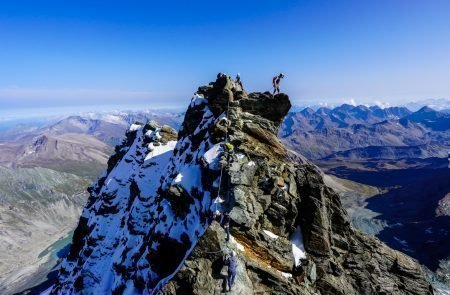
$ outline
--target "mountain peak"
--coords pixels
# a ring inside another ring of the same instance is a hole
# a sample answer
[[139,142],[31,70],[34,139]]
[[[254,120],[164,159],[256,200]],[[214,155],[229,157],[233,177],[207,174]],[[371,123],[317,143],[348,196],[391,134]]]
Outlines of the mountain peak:
[[222,75],[214,82],[206,86],[199,87],[197,94],[207,98],[209,103],[209,107],[213,113],[216,116],[226,111],[228,104],[235,106],[239,106],[244,112],[263,117],[272,121],[279,126],[291,107],[291,104],[288,96],[282,93],[274,95],[268,92],[262,93],[258,92],[247,94],[243,88],[230,77],[226,75]]
[[420,123],[433,130],[437,130],[444,131],[450,129],[450,115],[437,111],[427,106],[425,106],[416,112],[409,115],[405,117],[405,119],[413,121],[417,123]]
[[355,108],[355,106],[350,104],[345,103],[340,106],[334,109],[336,110],[340,110],[349,111]]
[[303,109],[300,113],[307,116],[314,114],[315,112],[312,108],[308,107],[307,107]]
[[363,111],[368,111],[369,109],[370,108],[364,105],[359,105],[355,107],[355,109]]
[[[90,190],[91,195],[75,232],[69,255],[63,263],[56,283],[50,292],[54,294],[80,293],[155,294],[160,291],[164,294],[212,294],[221,292],[223,283],[223,259],[236,252],[236,275],[235,294],[275,293],[286,294],[362,294],[369,290],[380,293],[399,294],[406,292],[431,295],[430,287],[417,264],[408,257],[390,249],[377,240],[353,229],[336,193],[324,184],[322,172],[300,155],[290,154],[277,137],[278,127],[291,106],[287,94],[248,93],[230,77],[221,76],[214,82],[200,88],[191,101],[177,137],[173,129],[151,123],[134,125],[127,131],[126,138],[108,162],[108,170]],[[228,242],[222,216],[228,213],[230,236]]]
[[436,112],[435,110],[428,106],[425,106],[421,108],[415,113],[427,113]]
[[330,108],[324,107],[319,107],[321,108],[317,109],[316,113],[320,115],[328,115],[332,110]]

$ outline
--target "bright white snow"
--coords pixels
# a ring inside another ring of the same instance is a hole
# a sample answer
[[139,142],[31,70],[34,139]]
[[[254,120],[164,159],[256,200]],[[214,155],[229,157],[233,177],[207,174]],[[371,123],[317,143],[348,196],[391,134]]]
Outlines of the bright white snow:
[[288,278],[286,279],[292,278],[292,274],[291,273],[287,273],[279,271],[279,272],[283,277]]
[[217,159],[219,155],[222,150],[222,145],[223,144],[220,143],[216,144],[204,154],[204,157],[207,163],[210,164],[215,160]]
[[[122,294],[136,294],[134,286],[115,271],[114,265],[121,265],[127,269],[136,269],[135,275],[140,278],[145,278],[146,283],[153,283],[152,290],[157,290],[175,275],[183,264],[208,226],[200,217],[206,215],[211,209],[220,204],[215,204],[209,187],[203,187],[202,174],[206,161],[210,168],[219,161],[221,151],[220,144],[213,144],[209,138],[210,127],[217,123],[219,118],[215,117],[206,105],[207,99],[197,95],[193,99],[190,107],[202,112],[202,118],[193,133],[177,141],[170,141],[166,144],[159,142],[162,133],[160,129],[143,133],[143,126],[135,124],[130,126],[129,132],[137,132],[131,145],[122,148],[123,157],[107,175],[104,183],[100,182],[94,185],[93,204],[83,210],[82,216],[86,218],[90,229],[89,237],[97,242],[92,245],[85,245],[84,249],[89,249],[90,254],[87,258],[81,255],[78,259],[82,262],[82,268],[77,267],[78,261],[65,260],[62,264],[68,274],[61,283],[75,281],[80,272],[87,272],[84,288],[87,293],[103,294],[124,283],[126,287]],[[149,232],[153,236],[166,236],[181,242],[182,238],[191,240],[191,247],[183,254],[182,261],[172,273],[163,275],[149,264],[148,255],[153,251],[158,253],[161,243],[149,237]],[[185,216],[176,215],[176,209],[168,198],[160,198],[157,192],[167,190],[174,184],[181,187],[193,198]],[[63,289],[61,293],[73,293],[71,289]],[[244,251],[244,247],[236,242],[237,249]],[[218,176],[212,182],[218,186]],[[192,136],[196,139],[199,145],[193,143]],[[106,210],[107,214],[98,213]],[[149,145],[146,139],[151,139]],[[175,148],[177,153],[172,153]]]
[[128,130],[131,131],[136,131],[142,127],[142,125],[136,124],[132,124],[129,128]]
[[202,104],[206,104],[207,102],[207,100],[200,95],[196,94],[195,94],[191,101],[190,107],[194,107],[198,106]]
[[274,239],[278,239],[279,237],[279,236],[275,234],[270,231],[266,230],[263,230],[263,232],[271,238]]
[[236,247],[239,251],[243,252],[245,251],[245,247],[234,239],[234,237],[232,237],[232,242],[233,240],[236,245]]
[[162,145],[156,146],[152,143],[149,144],[149,149],[151,152],[146,155],[145,161],[146,161],[154,157],[156,157],[167,152],[172,151],[175,147],[177,142],[175,141],[169,141],[166,145]]
[[301,262],[301,259],[306,259],[306,254],[303,242],[303,239],[301,230],[300,226],[297,226],[296,230],[294,232],[291,237],[292,246],[292,250],[294,258],[295,266],[299,266]]
[[184,176],[180,173],[179,173],[174,180],[174,183],[180,183],[182,181],[183,177]]

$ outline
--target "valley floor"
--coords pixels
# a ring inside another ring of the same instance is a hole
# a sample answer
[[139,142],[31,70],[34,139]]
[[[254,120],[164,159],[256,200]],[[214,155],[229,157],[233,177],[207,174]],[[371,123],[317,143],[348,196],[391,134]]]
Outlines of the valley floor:
[[2,294],[15,294],[29,288],[40,284],[46,281],[49,274],[56,264],[59,258],[58,253],[63,249],[59,248],[50,248],[59,241],[63,241],[61,245],[63,248],[71,242],[67,237],[71,237],[72,228],[65,228],[54,235],[45,238],[34,240],[26,247],[24,247],[22,254],[15,257],[15,263],[14,267],[7,269],[0,269],[2,276],[0,283]]
[[375,162],[367,161],[317,162],[323,169],[332,175],[353,181],[363,187],[368,186],[375,188],[379,191],[375,193],[358,189],[352,191],[340,189],[338,185],[333,184],[335,189],[340,193],[343,204],[346,208],[352,220],[353,225],[363,231],[377,237],[391,247],[415,258],[426,267],[431,279],[438,283],[443,283],[444,287],[450,285],[450,208],[450,170],[446,167],[447,159],[430,158],[425,160],[389,161],[389,166],[381,160]]
[[87,196],[85,189],[89,184],[90,180],[86,178],[45,168],[20,168],[16,169],[0,167],[0,294],[4,295],[13,294],[29,287],[44,280],[62,253],[63,248],[71,241],[71,232],[76,225]]

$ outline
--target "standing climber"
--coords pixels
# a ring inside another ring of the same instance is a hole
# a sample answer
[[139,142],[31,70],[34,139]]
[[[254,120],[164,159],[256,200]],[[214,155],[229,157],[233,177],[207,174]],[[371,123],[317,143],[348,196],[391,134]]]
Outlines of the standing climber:
[[280,93],[280,91],[279,87],[281,79],[285,78],[283,77],[285,76],[281,73],[277,76],[273,77],[273,84],[274,90],[273,94],[274,96],[277,92]]
[[231,255],[227,260],[226,258],[225,265],[229,266],[228,267],[228,274],[227,281],[229,289],[230,292],[233,286],[236,274],[237,262],[236,252],[234,251],[232,251]]
[[236,82],[239,86],[240,85],[241,88],[243,88],[243,86],[241,80],[240,73],[238,73],[236,77]]
[[224,215],[224,227],[226,231],[227,237],[226,236],[226,241],[228,242],[230,238],[230,216],[228,212],[227,211]]

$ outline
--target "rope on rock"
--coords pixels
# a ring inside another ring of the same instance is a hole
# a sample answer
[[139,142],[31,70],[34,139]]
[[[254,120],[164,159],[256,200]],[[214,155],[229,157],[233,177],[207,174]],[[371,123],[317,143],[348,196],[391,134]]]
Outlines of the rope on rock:
[[[214,204],[215,202],[215,210],[214,210],[216,213],[217,209],[218,205],[217,205],[220,201],[220,193],[222,180],[223,174],[223,170],[224,166],[222,166],[221,169],[219,180],[219,184],[217,196],[215,199]],[[225,143],[227,143],[228,137],[228,133],[229,121],[228,116],[229,118],[230,97],[228,97],[228,101],[226,113],[226,124],[225,139]],[[226,160],[228,163],[228,156]]]
[[202,253],[213,254],[220,253],[224,251],[222,250],[218,250],[220,251],[215,251],[211,252],[207,251],[203,251]]

